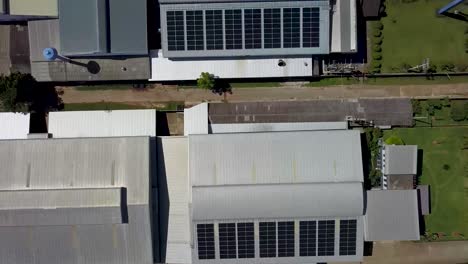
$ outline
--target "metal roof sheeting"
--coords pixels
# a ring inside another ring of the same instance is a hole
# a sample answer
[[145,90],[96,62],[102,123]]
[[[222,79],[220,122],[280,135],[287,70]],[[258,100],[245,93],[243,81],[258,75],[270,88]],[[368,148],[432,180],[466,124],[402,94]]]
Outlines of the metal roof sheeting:
[[[9,10],[11,15],[41,16],[58,17],[58,0],[33,0],[35,1],[27,0],[9,0]],[[4,0],[0,1],[1,2]]]
[[26,139],[29,133],[30,125],[30,114],[14,113],[0,113],[0,139]]
[[336,182],[363,182],[362,160],[360,140],[360,132],[352,130],[335,130],[333,131],[281,132],[271,133],[229,134],[194,135],[189,136],[189,171],[193,186],[230,185],[245,184],[305,183]]
[[330,217],[339,217],[358,216],[363,215],[363,190],[362,183],[332,183],[260,185],[221,186],[209,187],[193,187],[193,221],[216,220],[252,219],[283,218]]
[[86,111],[54,112],[49,113],[49,132],[55,138],[93,137],[110,137],[133,136],[156,136],[156,110],[115,110],[113,111]]
[[184,109],[184,135],[186,136],[192,134],[208,134],[208,103],[202,103],[192,107]]
[[0,191],[0,210],[11,209],[44,209],[69,208],[94,207],[121,206],[121,188],[97,188],[95,189],[68,189],[30,190],[16,190]]
[[372,190],[367,192],[367,203],[365,219],[365,241],[396,240],[420,240],[419,222],[419,218],[417,190]]
[[[12,140],[0,142],[0,190],[23,190],[81,188],[113,188],[126,187],[126,207],[117,214],[116,207],[79,208],[11,210],[0,212],[0,248],[0,263],[34,263],[38,264],[71,263],[115,263],[119,264],[142,263],[153,263],[152,233],[149,203],[150,155],[150,137],[132,137],[126,138],[47,139],[43,140]],[[114,204],[116,197],[107,197],[103,194],[92,194],[96,197],[81,197],[82,193],[74,198],[89,202],[88,199],[105,204]],[[43,197],[35,204],[40,206],[44,203],[62,203],[76,205],[74,201],[53,201],[51,197]],[[26,226],[12,226],[16,221],[9,221],[9,217]],[[33,203],[26,199],[15,203]],[[66,194],[58,190],[53,190],[61,194],[57,199]],[[28,220],[19,220],[23,215]]]
[[331,28],[331,53],[349,53],[357,51],[357,22],[356,18],[357,14],[356,4],[356,0],[336,0],[336,1],[333,7]]
[[[151,53],[151,81],[197,80],[202,72],[209,72],[220,78],[256,78],[291,77],[312,77],[313,73],[313,65],[312,56],[305,56],[298,58],[285,57],[267,58],[248,58],[224,59],[182,60],[172,60],[165,58],[160,50],[153,50]],[[283,60],[287,66],[282,67],[278,66],[279,60]]]
[[210,124],[210,133],[216,134],[221,133],[236,133],[259,132],[270,132],[293,131],[302,131],[325,130],[343,130],[348,129],[348,122],[299,122],[297,123],[249,123],[217,124]]
[[162,262],[177,264],[191,263],[192,257],[190,222],[191,220],[189,205],[191,198],[191,189],[189,185],[188,168],[188,139],[185,137],[158,137],[157,143],[158,153],[158,177],[160,186],[159,191],[160,196],[159,201],[160,211],[165,213],[160,216],[162,242],[165,241],[166,245],[161,245],[162,253]]
[[395,146],[397,145],[385,145],[384,150],[384,175],[403,175],[407,174],[412,175],[417,175],[417,146],[415,145]]

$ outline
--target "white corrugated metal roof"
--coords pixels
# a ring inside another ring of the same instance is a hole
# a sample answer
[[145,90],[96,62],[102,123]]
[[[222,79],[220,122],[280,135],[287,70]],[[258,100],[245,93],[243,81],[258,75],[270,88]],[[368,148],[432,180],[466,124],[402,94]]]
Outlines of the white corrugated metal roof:
[[184,109],[184,135],[186,136],[192,134],[208,134],[208,103],[202,103],[197,105],[190,108]]
[[26,139],[29,133],[30,125],[30,114],[14,113],[0,113],[0,139]]
[[393,145],[384,145],[384,174],[389,175],[406,175],[404,174],[417,175],[417,145],[399,145],[401,146]]
[[[161,50],[153,50],[151,53],[151,65],[152,73],[150,81],[197,80],[202,72],[208,72],[220,78],[266,78],[289,77],[311,77],[313,73],[313,67],[312,56],[300,58],[266,58],[244,59],[234,58],[236,59],[194,60],[171,60],[164,58]],[[285,66],[282,67],[278,65],[280,59],[285,62]]]
[[285,218],[330,217],[339,217],[358,216],[363,215],[363,190],[362,183],[357,182],[353,183],[319,183],[297,184],[251,185],[220,186],[204,187],[193,187],[193,221],[214,220],[219,220]]
[[161,254],[166,257],[161,262],[179,264],[188,264],[192,262],[191,247],[191,241],[189,203],[191,199],[191,189],[189,184],[188,171],[188,139],[185,137],[158,137],[158,177],[160,186],[159,191],[160,195],[159,202],[160,211],[168,214],[160,216],[161,222],[161,226],[167,226],[167,229],[161,229],[161,234],[166,242],[166,246],[160,247],[167,250]]
[[[150,220],[151,212],[149,207],[150,137],[131,137],[127,138],[48,139],[10,140],[0,142],[0,190],[22,190],[82,188],[126,188],[126,202],[123,208],[111,207],[0,210],[0,263],[35,263],[39,264],[70,263],[102,263],[104,258],[108,263],[128,264],[133,263],[153,263],[152,232]],[[67,194],[53,190],[51,196],[43,197],[35,205],[40,206],[44,204],[75,204],[75,201],[53,201],[53,193],[60,193],[55,199],[60,199]],[[87,204],[96,201],[107,203],[115,198],[102,199],[104,194],[95,194],[100,197],[83,197],[81,193],[74,198],[82,198]],[[29,203],[28,208],[32,201],[16,201],[16,205]],[[28,193],[24,198],[33,199]]]
[[93,189],[63,189],[35,190],[29,190],[25,189],[21,190],[16,190],[0,191],[0,210],[13,209],[45,209],[90,207],[104,207],[121,206],[121,188],[95,188]]
[[156,136],[156,110],[116,110],[112,111],[81,111],[59,112],[51,112],[49,115],[49,132],[56,138],[92,137],[110,137],[133,136]]
[[223,124],[210,124],[210,133],[216,134],[221,133],[235,133],[258,132],[270,132],[293,131],[302,131],[325,130],[343,130],[348,128],[347,122],[292,122],[288,123],[245,123]]
[[419,240],[420,238],[417,190],[372,190],[367,192],[367,199],[366,214],[364,218],[365,226],[365,241],[371,241],[396,240]]
[[189,136],[189,169],[192,185],[199,186],[245,184],[305,183],[336,182],[363,182],[363,175],[360,136],[360,132],[353,130],[333,130],[331,131],[312,131],[236,134],[225,134],[193,135]]
[[150,168],[149,157],[150,150],[149,137],[130,137],[126,138],[97,138],[75,139],[48,139],[10,140],[0,142],[0,179],[0,190],[49,189],[127,187],[127,204],[147,204],[149,200],[147,189],[149,185],[149,172]]

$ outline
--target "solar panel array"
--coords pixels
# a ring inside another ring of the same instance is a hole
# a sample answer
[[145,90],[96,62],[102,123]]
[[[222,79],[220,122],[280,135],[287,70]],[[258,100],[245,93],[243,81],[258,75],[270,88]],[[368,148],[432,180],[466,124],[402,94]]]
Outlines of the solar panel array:
[[356,253],[356,239],[357,225],[357,221],[355,220],[341,220],[340,223],[340,227],[339,254],[342,255],[355,255]]
[[310,8],[266,8],[215,10],[196,10],[166,11],[167,35],[168,51],[232,50],[251,49],[307,48],[320,47],[320,7]]
[[[220,259],[225,259],[266,258],[296,257],[335,256],[335,231],[337,227],[335,220],[320,220],[294,221],[277,221],[259,222],[257,226],[258,230],[258,238],[255,238],[255,232],[256,224],[252,222],[226,223],[218,223],[218,248],[215,250],[215,239],[214,224],[197,224],[198,250],[198,259],[215,259],[215,251],[218,250]],[[339,220],[339,255],[346,256],[356,255],[357,227],[357,220]],[[256,239],[258,239],[257,244],[259,252],[256,252]],[[296,242],[296,231],[299,236]]]

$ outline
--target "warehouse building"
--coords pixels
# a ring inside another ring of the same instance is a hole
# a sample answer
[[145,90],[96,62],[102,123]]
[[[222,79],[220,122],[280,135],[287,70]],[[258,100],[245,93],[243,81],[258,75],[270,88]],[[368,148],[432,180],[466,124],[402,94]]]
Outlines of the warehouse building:
[[0,161],[2,169],[0,176],[0,262],[5,264],[16,263],[123,263],[153,263],[153,250],[152,231],[152,225],[150,187],[151,172],[150,141],[149,137],[129,137],[127,138],[44,139],[10,140],[0,141]]
[[357,53],[357,20],[356,1],[339,0],[295,1],[282,1],[278,0],[264,1],[218,0],[203,1],[193,0],[186,1],[174,0],[160,0],[160,6],[162,49],[152,51],[152,80],[157,81],[184,80],[193,80],[198,78],[201,72],[209,72],[221,78],[311,77],[319,74],[320,60],[318,56],[333,53]]
[[0,3],[0,22],[13,22],[34,20],[39,19],[56,18],[58,15],[58,4],[57,0],[37,0],[33,1],[27,0],[2,0]]

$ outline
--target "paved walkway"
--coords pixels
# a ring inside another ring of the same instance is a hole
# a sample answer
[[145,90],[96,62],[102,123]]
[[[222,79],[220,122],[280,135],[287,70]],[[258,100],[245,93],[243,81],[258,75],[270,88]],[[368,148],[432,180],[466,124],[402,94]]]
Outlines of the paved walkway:
[[404,242],[375,242],[372,256],[364,258],[364,263],[369,264],[417,264],[429,264],[442,263],[447,264],[451,263],[455,264],[462,263],[468,263],[468,241],[455,241],[451,242],[436,242],[426,243]]
[[[326,99],[349,98],[380,98],[403,97],[420,98],[443,97],[448,96],[454,98],[468,98],[468,83],[463,84],[433,85],[380,86],[364,85],[317,87],[295,87],[261,88],[243,88],[233,89],[233,93],[227,96],[227,100],[231,102],[258,101],[301,100]],[[223,97],[202,89],[180,89],[170,86],[164,86],[144,91],[126,90],[110,90],[80,91],[73,88],[63,88],[64,93],[62,98],[65,103],[74,103],[97,102],[105,101],[108,102],[130,102],[134,103],[155,102],[185,102],[189,104],[205,101],[222,101]]]

